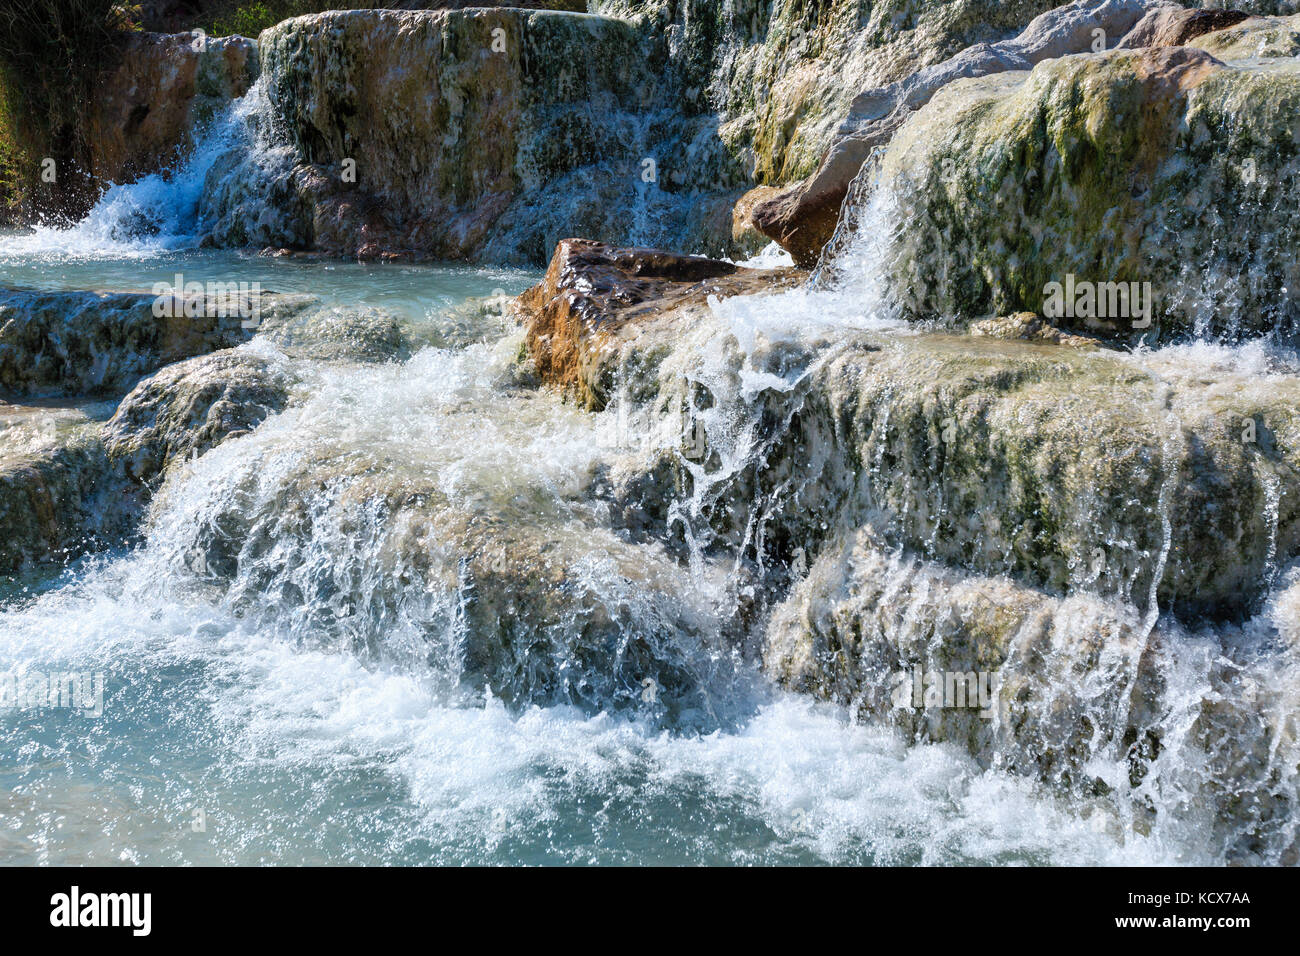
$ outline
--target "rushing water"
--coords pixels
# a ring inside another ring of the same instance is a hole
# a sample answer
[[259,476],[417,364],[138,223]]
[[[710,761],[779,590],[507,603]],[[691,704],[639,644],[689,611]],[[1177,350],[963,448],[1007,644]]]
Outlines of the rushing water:
[[[18,708],[0,709],[0,863],[1103,863],[1216,862],[1194,829],[1135,827],[1093,811],[1095,803],[977,763],[955,745],[906,742],[894,728],[855,721],[847,710],[776,689],[734,642],[728,562],[695,547],[689,563],[654,541],[632,541],[610,529],[595,490],[603,473],[628,455],[621,409],[590,415],[517,378],[521,332],[481,300],[523,290],[536,276],[492,269],[299,261],[197,249],[200,192],[212,158],[203,152],[190,168],[110,192],[81,227],[0,239],[0,284],[51,289],[147,290],[154,282],[235,280],[396,312],[416,351],[389,364],[303,363],[290,406],[254,430],[174,469],[153,501],[140,546],[7,582],[0,596],[0,677],[69,672],[103,675],[102,715]],[[813,321],[831,342],[842,328],[891,329],[861,287],[850,298],[828,290],[794,292],[764,304],[720,303],[714,311],[742,347]],[[479,620],[464,614],[468,586],[507,615],[554,614],[542,638],[474,661]],[[726,430],[735,471],[760,450],[743,409],[758,391],[794,387],[754,370],[705,423],[713,441]],[[699,473],[694,500],[674,501],[670,517],[691,533],[708,489],[726,477]],[[491,583],[468,584],[467,564],[495,548],[505,567]],[[578,585],[552,592],[535,585],[554,559]],[[589,639],[588,628],[617,636],[613,647]],[[274,345],[258,339],[246,347],[275,355]]]
[[[156,501],[146,542],[132,553],[95,557],[13,593],[0,612],[0,673],[91,672],[105,675],[103,717],[53,710],[0,712],[0,858],[5,862],[849,862],[1109,861],[1160,858],[1164,850],[1107,838],[1022,780],[981,772],[968,757],[946,746],[905,747],[891,732],[853,724],[835,707],[774,691],[755,674],[732,674],[728,689],[737,719],[725,729],[678,728],[651,715],[548,704],[512,708],[475,687],[449,685],[447,665],[415,660],[400,621],[376,628],[383,653],[362,652],[330,626],[310,621],[310,603],[250,606],[240,589],[276,576],[275,554],[227,588],[208,588],[178,556],[191,529],[258,474],[272,474],[304,455],[366,455],[386,468],[429,478],[465,508],[506,511],[527,522],[515,502],[524,495],[541,520],[582,527],[581,494],[616,419],[583,414],[543,393],[518,393],[503,374],[518,336],[491,324],[482,340],[456,349],[426,348],[401,365],[320,367],[294,408],[182,469]],[[173,253],[130,263],[112,259],[5,262],[7,282],[134,289],[154,276],[227,274],[234,263],[278,290],[305,289],[401,309],[413,329],[464,321],[457,307],[467,295],[519,290],[530,277],[466,269],[299,264],[204,253]],[[376,561],[325,532],[304,545],[316,561]],[[650,573],[669,561],[646,544],[639,556]],[[707,587],[682,599],[708,604]]]

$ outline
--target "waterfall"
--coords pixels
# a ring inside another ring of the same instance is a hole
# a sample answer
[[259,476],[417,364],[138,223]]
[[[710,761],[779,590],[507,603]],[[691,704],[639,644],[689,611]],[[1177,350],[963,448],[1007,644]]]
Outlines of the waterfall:
[[[378,314],[402,345],[378,356],[301,351],[270,327],[225,354],[283,382],[284,400],[249,426],[180,456],[148,486],[138,537],[60,567],[31,568],[0,585],[0,804],[19,824],[0,841],[0,858],[53,863],[657,862],[934,864],[1300,862],[1300,563],[1293,474],[1272,442],[1291,422],[1259,422],[1257,442],[1239,442],[1238,397],[1272,409],[1294,394],[1300,359],[1278,342],[1210,341],[1198,316],[1195,341],[1084,350],[966,334],[965,322],[920,308],[934,289],[908,287],[908,245],[923,194],[881,180],[878,154],[858,174],[828,253],[810,281],[785,291],[692,301],[686,322],[601,345],[620,350],[613,403],[591,412],[538,385],[521,327],[498,306],[538,276],[458,265],[285,261],[212,249],[308,246],[299,161],[260,81],[206,130],[176,169],[110,187],[81,224],[0,239],[0,276],[17,285],[28,265],[73,262],[90,288],[133,286],[186,255],[186,271],[258,270],[335,322]],[[660,241],[699,197],[642,175],[656,113],[611,110],[602,120],[618,148],[551,183],[538,156],[519,163],[529,201],[494,241],[513,252],[582,214],[629,229],[629,241]],[[106,691],[100,718],[29,706],[15,689],[60,674],[98,674]],[[17,412],[5,455],[24,456],[98,439],[98,418],[31,436]],[[928,705],[912,696],[925,674],[971,675],[982,706]],[[220,841],[159,826],[220,801]],[[1212,277],[1195,289],[1199,317],[1245,293]],[[221,371],[194,388],[221,391],[231,376]],[[241,401],[223,392],[214,421]]]
[[39,226],[27,234],[5,238],[0,244],[0,257],[15,260],[53,258],[77,259],[146,258],[198,247],[209,234],[210,224],[205,221],[204,208],[215,186],[209,179],[215,165],[225,156],[255,154],[252,137],[267,106],[261,80],[243,97],[231,103],[198,134],[193,149],[172,168],[142,177],[134,182],[110,185],[82,221],[70,227]]

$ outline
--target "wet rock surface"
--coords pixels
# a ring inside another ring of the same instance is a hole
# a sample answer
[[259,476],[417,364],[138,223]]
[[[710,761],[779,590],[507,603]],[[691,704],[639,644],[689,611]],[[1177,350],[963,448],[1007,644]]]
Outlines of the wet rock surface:
[[102,83],[102,95],[94,101],[95,111],[88,119],[93,168],[87,171],[102,183],[123,183],[169,168],[194,145],[198,135],[229,104],[246,93],[259,74],[257,41],[243,37],[197,37],[191,34],[130,33],[120,58],[120,64]]
[[543,281],[518,299],[518,310],[526,325],[530,354],[542,382],[574,394],[585,404],[598,409],[609,399],[612,370],[606,340],[626,327],[633,335],[640,319],[650,319],[670,308],[701,305],[711,296],[724,296],[774,288],[796,282],[797,270],[772,271],[748,269],[726,262],[643,248],[618,248],[587,240],[573,239],[559,243]]
[[978,316],[1027,310],[1046,315],[1063,329],[1131,343],[1194,335],[1234,340],[1265,333],[1289,341],[1295,334],[1295,263],[1287,251],[1300,224],[1289,198],[1297,154],[1289,104],[1300,92],[1300,76],[1288,59],[1226,65],[1203,51],[1185,46],[1079,55],[1042,63],[1031,72],[961,81],[945,89],[901,129],[882,158],[878,201],[889,207],[888,218],[907,227],[890,233],[885,253],[901,306],[908,314]]
[[[614,522],[639,540],[660,538],[681,556],[728,556],[779,600],[762,632],[763,657],[769,673],[790,688],[817,694],[899,727],[911,739],[957,742],[983,762],[1084,793],[1129,792],[1139,808],[1160,787],[1186,786],[1201,793],[1214,839],[1228,858],[1248,858],[1264,844],[1286,854],[1294,838],[1279,815],[1288,800],[1288,772],[1275,756],[1222,738],[1218,730],[1234,722],[1284,737],[1295,694],[1274,684],[1258,702],[1209,692],[1183,725],[1161,710],[1175,662],[1226,653],[1235,672],[1272,673],[1290,666],[1277,658],[1288,565],[1300,555],[1300,374],[1286,367],[1262,373],[1175,354],[1119,353],[1025,313],[973,323],[968,334],[866,330],[851,335],[775,329],[755,337],[715,305],[659,298],[626,309],[609,290],[608,260],[600,258],[589,284],[571,276],[566,287],[603,289],[576,330],[620,383],[608,391],[628,408],[681,414],[700,448],[672,448],[611,472],[598,483]],[[990,715],[973,706],[935,707],[894,699],[899,674],[998,674]],[[1237,784],[1201,777],[1155,780],[1160,754],[1175,750],[1194,767],[1215,759],[1238,766]],[[1253,823],[1241,829],[1237,787],[1255,794]],[[1224,651],[1207,624],[1238,634]],[[1138,808],[1127,824],[1144,830],[1154,820]],[[622,322],[617,336],[602,334],[601,315]],[[1210,668],[1203,678],[1216,687],[1234,678]],[[780,294],[749,303],[777,310]],[[568,268],[581,276],[585,260],[568,256]]]
[[813,266],[838,225],[842,206],[854,179],[874,151],[887,145],[904,121],[939,90],[958,79],[1026,69],[1043,60],[1091,50],[1097,42],[1097,30],[1103,39],[1121,37],[1155,4],[1139,0],[1080,0],[1040,14],[1016,37],[993,43],[977,43],[939,64],[930,65],[885,87],[863,90],[855,96],[822,164],[808,179],[756,206],[753,216],[755,227],[790,251],[798,265]]
[[462,10],[329,12],[285,21],[261,37],[267,93],[291,149],[274,168],[243,175],[244,157],[232,153],[215,169],[214,178],[227,178],[210,203],[214,241],[224,245],[294,246],[367,259],[398,258],[544,262],[558,240],[576,232],[597,237],[644,233],[722,252],[753,246],[753,239],[732,240],[730,209],[742,190],[726,182],[678,184],[669,157],[650,145],[655,134],[657,81],[640,54],[638,34],[624,19],[565,12],[488,8]]
[[285,408],[292,377],[283,363],[241,350],[228,350],[170,365],[141,382],[123,398],[112,418],[104,425],[103,440],[114,468],[125,477],[140,484],[156,483],[172,462],[201,455],[225,439],[248,433],[268,416]]
[[[228,439],[244,435],[288,405],[298,362],[385,362],[409,356],[409,346],[394,317],[379,310],[322,306],[309,296],[279,296],[276,307],[268,307],[258,329],[245,329],[239,320],[155,320],[143,296],[84,293],[10,293],[24,314],[37,319],[64,316],[63,324],[77,331],[65,340],[81,343],[89,328],[117,365],[102,361],[88,391],[103,398],[19,399],[22,404],[0,403],[0,479],[7,546],[0,554],[0,574],[38,562],[64,561],[89,552],[120,546],[133,538],[153,493],[175,464],[196,459]],[[230,341],[244,341],[256,331],[266,344],[260,350],[218,347]],[[59,383],[58,395],[87,386],[87,380],[46,377]],[[161,369],[142,378],[136,373],[167,360]],[[212,352],[174,361],[180,355],[214,348]],[[124,382],[135,386],[119,399]]]
[[64,559],[121,541],[130,527],[125,487],[111,480],[107,453],[98,435],[99,423],[111,413],[112,403],[57,402],[0,403],[0,573],[9,574],[32,562]]
[[285,323],[316,306],[312,297],[256,293],[247,301],[251,308],[247,315],[221,296],[167,297],[165,315],[158,315],[159,296],[140,293],[52,292],[0,289],[0,389],[14,395],[120,395],[141,377],[167,364],[196,355],[231,347],[252,338],[258,322]]

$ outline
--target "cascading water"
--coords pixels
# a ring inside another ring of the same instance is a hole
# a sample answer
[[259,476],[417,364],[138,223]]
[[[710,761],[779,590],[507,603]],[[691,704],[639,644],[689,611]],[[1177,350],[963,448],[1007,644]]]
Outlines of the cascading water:
[[[272,238],[250,211],[286,157],[250,175],[243,137],[265,135],[260,86],[220,123],[181,170],[111,190],[77,229],[9,238],[0,243],[0,275],[27,282],[32,258],[62,266],[61,283],[129,288],[173,274],[259,276],[270,289],[311,292],[345,309],[380,303],[396,312],[416,354],[384,364],[290,359],[269,336],[241,348],[296,369],[288,408],[169,473],[152,501],[140,544],[13,585],[0,608],[0,675],[102,674],[103,716],[0,709],[0,858],[7,862],[821,862],[912,863],[1294,861],[1297,569],[1279,560],[1275,494],[1260,609],[1241,622],[1179,622],[1156,599],[1170,547],[1166,495],[1149,502],[1164,533],[1155,549],[1115,528],[1098,568],[1073,567],[1069,597],[1021,583],[992,546],[959,569],[938,560],[961,510],[955,485],[928,497],[919,474],[901,471],[909,411],[902,381],[883,385],[859,459],[834,425],[822,427],[814,391],[856,347],[893,355],[920,333],[894,316],[880,263],[901,213],[887,192],[871,194],[835,267],[815,288],[718,302],[665,362],[657,402],[587,414],[532,386],[517,364],[521,333],[481,303],[495,289],[521,290],[529,275],[466,269],[284,263],[194,249],[211,230]],[[931,719],[889,705],[890,681],[904,661],[951,671],[991,662],[1026,693],[988,722],[967,714]],[[652,534],[632,534],[611,518],[610,475],[651,473],[666,459],[683,477]],[[1127,361],[1154,378],[1235,373],[1260,348],[1200,345],[1134,353]],[[768,674],[795,673],[807,630],[840,651],[831,702],[776,688]],[[1000,635],[996,662],[962,658],[961,647],[980,649],[983,630]],[[1079,527],[1105,526],[1104,501],[1079,501]],[[700,429],[704,455],[682,454],[680,428]],[[627,442],[628,429],[664,436],[663,442]],[[1170,411],[1168,459],[1176,455],[1177,419]]]
[[[1095,833],[1025,781],[986,773],[949,746],[906,748],[889,732],[852,724],[842,710],[771,690],[748,663],[717,643],[725,628],[713,608],[716,584],[693,580],[656,544],[630,545],[599,526],[599,505],[586,494],[603,457],[620,454],[616,414],[588,415],[512,381],[518,333],[454,351],[427,348],[402,365],[312,367],[290,410],[173,472],[153,504],[145,542],[134,552],[91,559],[11,600],[0,617],[6,675],[93,670],[105,675],[104,717],[4,713],[5,858],[49,862],[273,861],[904,861],[1139,859],[1146,853]],[[558,590],[532,580],[549,556],[565,578]],[[53,755],[34,768],[24,756],[35,741]],[[410,270],[426,290],[446,281],[434,271]],[[206,835],[188,828],[196,809],[206,813]]]

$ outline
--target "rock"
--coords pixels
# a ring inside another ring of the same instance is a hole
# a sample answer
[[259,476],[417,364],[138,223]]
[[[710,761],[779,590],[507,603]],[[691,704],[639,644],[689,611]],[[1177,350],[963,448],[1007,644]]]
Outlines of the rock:
[[[629,224],[642,219],[650,229],[666,215],[675,231],[687,230],[708,197],[674,197],[660,188],[660,170],[635,141],[653,92],[653,81],[637,54],[636,32],[622,20],[579,14],[498,8],[424,11],[335,11],[289,20],[263,34],[261,44],[270,105],[289,134],[293,155],[273,171],[267,192],[276,214],[262,223],[236,184],[214,203],[217,242],[298,245],[336,254],[376,257],[386,253],[444,259],[543,260],[556,241],[576,230],[604,236],[627,235]],[[577,197],[574,203],[556,203],[557,194]]]
[[614,369],[606,363],[608,338],[640,317],[651,316],[668,308],[703,303],[708,297],[740,294],[795,281],[791,270],[768,271],[747,269],[731,263],[649,249],[612,247],[588,240],[567,239],[558,244],[544,280],[520,296],[517,304],[526,324],[528,350],[541,381],[573,395],[583,404],[599,409],[608,401]]
[[194,145],[196,134],[233,100],[244,95],[258,76],[257,42],[243,37],[205,37],[200,40],[188,33],[175,34],[129,33],[118,67],[104,80],[88,123],[88,141],[92,148],[91,175],[101,183],[122,183],[169,168]]
[[[984,764],[1076,787],[1090,782],[1087,763],[1144,731],[1163,689],[1143,627],[1142,615],[1132,608],[1090,595],[1062,598],[1023,587],[1008,579],[966,574],[898,552],[866,528],[828,547],[773,615],[764,635],[764,667],[784,686],[849,705],[859,716],[899,727],[909,738],[959,743]],[[976,674],[991,677],[959,706],[923,706],[914,697],[913,677],[920,674]],[[1074,696],[1078,687],[1060,682],[1061,673],[1087,669],[1088,660],[1104,653],[1116,662],[1099,674],[1095,697]],[[1163,644],[1171,636],[1162,630],[1151,637],[1152,644]]]
[[31,563],[65,560],[127,543],[135,533],[153,491],[173,462],[199,456],[228,438],[253,430],[265,417],[285,408],[292,379],[283,364],[242,350],[229,350],[172,364],[138,384],[120,403],[72,401],[23,406],[0,404],[0,542],[0,573],[10,574]]
[[[388,361],[406,356],[410,350],[394,317],[373,308],[359,311],[319,306],[310,296],[282,296],[267,305],[259,334],[285,353],[286,358],[244,349],[227,349],[176,361],[138,382],[120,402],[48,401],[38,405],[0,404],[0,531],[7,544],[0,547],[0,573],[9,573],[30,562],[67,559],[125,542],[133,535],[152,494],[175,463],[201,456],[227,439],[251,432],[267,417],[286,408],[295,378],[288,361]],[[141,296],[82,293],[11,293],[31,315],[55,316],[71,301],[75,311],[65,321],[77,334],[61,341],[74,341],[103,324],[120,326],[114,347],[130,345],[135,362],[121,367],[140,372],[156,361],[173,358],[193,349],[193,330],[173,329],[158,337],[148,327],[158,319],[138,320]],[[90,379],[56,379],[65,390],[87,383],[101,391],[139,376],[122,372]],[[79,323],[77,309],[90,313],[92,321]],[[238,341],[254,333],[236,325]],[[108,360],[100,359],[99,372],[116,367]],[[125,303],[123,314],[103,305]],[[38,307],[20,297],[43,297]],[[204,319],[182,320],[204,326]],[[211,348],[220,340],[203,340]]]
[[[580,318],[571,348],[605,370],[632,430],[654,426],[657,413],[685,411],[699,448],[660,447],[612,459],[590,486],[611,525],[634,542],[661,542],[694,567],[728,566],[754,595],[745,619],[764,621],[764,600],[775,602],[761,636],[764,666],[784,687],[832,699],[915,740],[951,742],[968,750],[981,764],[1035,777],[1079,797],[1110,797],[1110,808],[1142,830],[1188,812],[1186,792],[1212,813],[1206,836],[1231,860],[1285,851],[1295,836],[1276,827],[1277,814],[1292,799],[1293,781],[1277,771],[1297,751],[1288,723],[1297,701],[1294,689],[1270,675],[1291,673],[1300,556],[1300,370],[1283,356],[1267,369],[1241,367],[1234,356],[1179,350],[1124,353],[1075,342],[1030,314],[976,322],[977,336],[876,328],[849,333],[833,314],[819,332],[815,319],[838,301],[803,288],[747,297],[706,303],[654,293],[630,306],[607,293],[611,253],[586,258],[569,249],[561,259],[568,290],[603,290],[569,305]],[[990,681],[991,708],[897,704],[898,678],[918,672]],[[1206,760],[1235,768],[1230,779],[1198,776]],[[1282,740],[1282,758],[1257,741]],[[1233,691],[1243,679],[1259,692]],[[1045,348],[1044,341],[1090,346]]]
[[[0,289],[0,388],[14,395],[95,395],[122,394],[139,378],[167,364],[199,354],[230,347],[252,338],[254,320],[241,315],[216,293],[188,301],[168,296],[164,316],[154,316],[159,296],[141,293],[45,292]],[[284,296],[271,293],[253,293],[248,313],[270,323],[282,322],[314,305],[315,300],[307,296]]]
[[[199,140],[211,121],[251,87],[258,74],[257,45],[244,37],[207,37],[200,41],[190,33],[164,34],[125,30],[120,33],[120,47],[112,53],[113,66],[93,80],[96,92],[82,113],[64,117],[58,129],[49,128],[50,117],[23,116],[22,99],[11,99],[9,116],[0,119],[11,158],[20,157],[19,164],[0,186],[0,203],[10,207],[15,224],[81,220],[107,188],[172,168]],[[59,157],[56,184],[46,183],[43,159]]]
[[1300,14],[1289,17],[1253,17],[1235,26],[1202,34],[1189,41],[1189,45],[1195,46],[1224,61],[1253,58],[1289,58],[1300,54]]
[[1216,9],[1189,9],[1173,6],[1151,9],[1118,44],[1118,48],[1125,49],[1160,46],[1181,46],[1202,35],[1234,26],[1250,16],[1245,12]]
[[[1149,633],[1136,609],[1086,593],[1063,598],[1024,588],[1007,579],[968,575],[894,551],[866,530],[828,548],[773,616],[764,637],[764,665],[783,685],[847,705],[861,720],[895,726],[908,740],[955,743],[983,765],[1029,776],[1079,797],[1110,796],[1110,810],[1142,830],[1209,812],[1201,824],[1205,842],[1224,858],[1243,863],[1294,851],[1293,834],[1276,824],[1294,800],[1294,781],[1275,769],[1297,751],[1288,723],[1296,705],[1296,691],[1269,678],[1294,666],[1291,650],[1239,651],[1234,638],[1221,649],[1167,621]],[[1204,775],[1205,764],[1232,768],[1231,774]],[[1195,671],[1196,689],[1188,693],[1187,678]]]
[[[981,49],[1016,36],[1033,17],[1051,8],[1052,0],[966,0],[961,4],[922,0],[903,12],[864,0],[837,0],[825,5],[734,3],[721,8],[656,0],[600,0],[589,15],[495,8],[427,11],[334,11],[284,21],[261,37],[270,106],[291,140],[285,153],[262,142],[219,159],[210,176],[204,210],[215,244],[314,249],[332,254],[544,263],[560,238],[578,234],[609,242],[667,245],[713,256],[743,258],[759,248],[751,232],[735,232],[731,208],[755,184],[782,185],[809,175],[824,157],[855,96],[941,63],[975,43]],[[1108,11],[1137,0],[1105,0]],[[1052,36],[1034,42],[1051,50]]]
[[738,627],[691,603],[684,570],[659,550],[630,544],[607,529],[538,510],[538,493],[524,490],[493,505],[447,492],[442,476],[379,466],[364,454],[300,453],[288,458],[263,447],[247,463],[225,474],[235,484],[171,525],[177,536],[164,542],[213,586],[225,589],[232,606],[291,636],[301,631],[378,653],[403,654],[449,683],[453,693],[481,695],[485,689],[512,708],[565,704],[593,712],[638,710],[648,715],[669,714],[675,725],[715,729],[725,702],[721,686],[732,672],[725,639]]
[[1228,66],[1192,46],[1078,55],[1039,64],[1032,73],[966,80],[943,91],[902,128],[883,157],[877,189],[888,219],[909,225],[872,224],[887,239],[878,253],[904,314],[978,317],[1026,310],[1044,314],[1062,328],[1131,343],[1193,333],[1233,338],[1262,333],[1294,337],[1298,310],[1291,292],[1300,275],[1291,250],[1300,232],[1300,214],[1289,197],[1298,162],[1292,108],[1300,105],[1300,74],[1288,60]]
[[155,484],[173,461],[199,456],[228,438],[252,431],[264,418],[286,408],[291,377],[282,363],[242,350],[227,350],[170,365],[141,382],[124,398],[103,430],[103,442],[113,466],[126,478],[141,485]]
[[0,573],[11,574],[35,562],[66,560],[86,552],[120,544],[129,536],[133,522],[133,504],[123,483],[113,480],[104,445],[98,438],[96,426],[71,428],[35,449],[0,454]]
[[734,205],[732,215],[732,236],[738,242],[744,242],[762,247],[769,241],[757,228],[753,220],[755,208],[760,204],[776,197],[782,192],[779,188],[767,186],[759,186],[746,192]]
[[975,44],[939,64],[927,66],[889,85],[860,92],[853,99],[829,152],[813,176],[754,208],[755,227],[790,251],[798,265],[812,267],[838,224],[841,207],[855,177],[873,151],[886,145],[910,114],[926,104],[936,92],[957,79],[1025,69],[1043,60],[1091,49],[1096,41],[1095,30],[1103,30],[1102,38],[1123,36],[1153,4],[1147,0],[1079,0],[1038,15],[1018,36],[1000,42]]
[[[1188,616],[1232,617],[1257,602],[1269,583],[1269,569],[1300,553],[1300,376],[1289,372],[1259,379],[1230,367],[1200,368],[1175,356],[1140,358],[1089,348],[1045,348],[1036,343],[969,335],[865,333],[848,342],[790,326],[743,341],[720,307],[700,301],[743,279],[747,292],[780,288],[782,275],[733,275],[700,284],[676,283],[617,294],[626,274],[611,268],[608,253],[584,257],[578,245],[558,254],[546,282],[520,298],[541,377],[598,409],[613,396],[702,430],[696,453],[671,457],[675,478],[654,477],[654,487],[678,487],[695,515],[694,540],[722,548],[754,548],[751,522],[760,520],[772,551],[749,555],[764,566],[790,561],[796,546],[814,557],[835,528],[874,522],[886,540],[937,562],[983,574],[1009,574],[1026,585],[1065,595],[1084,585],[1147,610],[1153,599]],[[615,496],[637,495],[635,480]]]
[[1009,316],[987,319],[971,323],[968,332],[975,336],[985,336],[1009,341],[1016,340],[1038,342],[1075,348],[1093,348],[1102,345],[1097,339],[1063,332],[1034,313],[1022,312]]
[[770,4],[757,0],[740,0],[722,5],[654,0],[596,0],[594,11],[624,18],[637,25],[648,61],[660,64],[661,101],[682,104],[680,117],[662,123],[667,140],[657,154],[671,156],[687,152],[698,183],[727,181],[737,186],[787,184],[812,174],[826,154],[854,96],[862,90],[888,85],[972,45],[1003,40],[1018,34],[1031,19],[1056,5],[1056,0],[965,0],[961,3],[921,0],[903,7],[864,0],[832,0],[816,4]]

